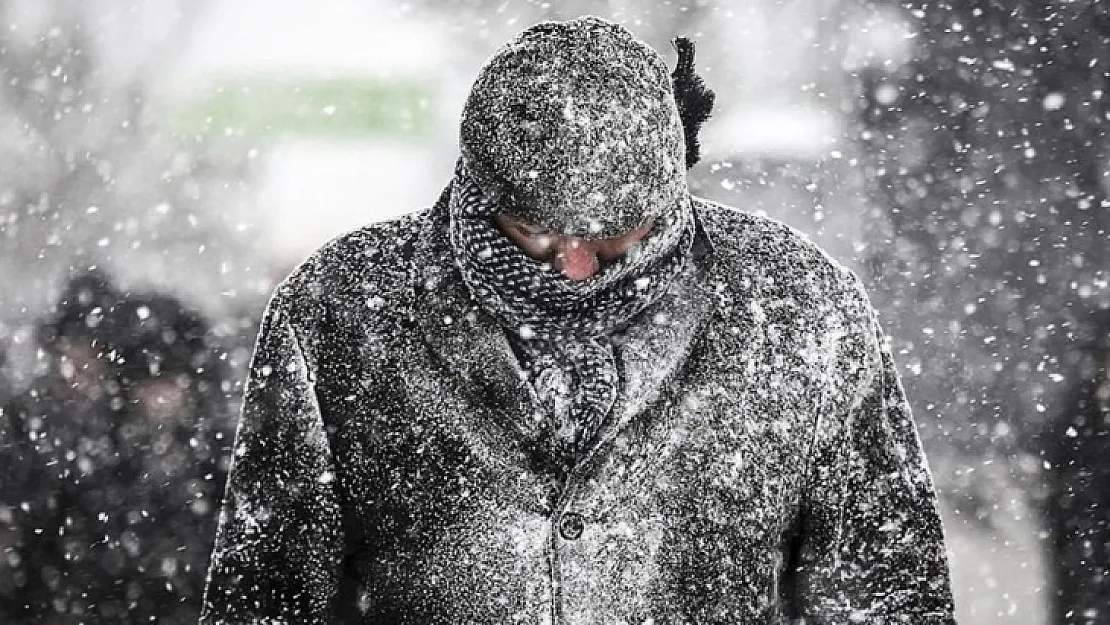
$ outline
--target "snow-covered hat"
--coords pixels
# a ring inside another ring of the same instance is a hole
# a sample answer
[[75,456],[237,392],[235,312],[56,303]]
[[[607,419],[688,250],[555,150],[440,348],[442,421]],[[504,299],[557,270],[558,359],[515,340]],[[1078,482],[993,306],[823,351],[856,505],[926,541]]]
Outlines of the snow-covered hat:
[[686,159],[683,127],[666,63],[661,56],[621,26],[594,16],[563,22],[545,22],[529,28],[495,53],[480,71],[464,108],[460,136],[460,147],[467,172],[506,214],[571,235],[605,238],[627,232],[666,212],[680,210],[689,201],[685,177]]

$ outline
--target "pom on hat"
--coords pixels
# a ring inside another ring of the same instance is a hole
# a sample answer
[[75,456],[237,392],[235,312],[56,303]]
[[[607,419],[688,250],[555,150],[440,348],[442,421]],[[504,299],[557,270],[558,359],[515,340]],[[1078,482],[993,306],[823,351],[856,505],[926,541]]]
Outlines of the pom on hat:
[[687,38],[680,37],[673,40],[672,44],[678,54],[678,61],[672,75],[674,93],[682,123],[685,137],[686,157],[686,169],[692,168],[700,159],[700,148],[698,134],[704,122],[709,118],[715,102],[715,93],[707,87],[702,77],[694,72],[695,43]]

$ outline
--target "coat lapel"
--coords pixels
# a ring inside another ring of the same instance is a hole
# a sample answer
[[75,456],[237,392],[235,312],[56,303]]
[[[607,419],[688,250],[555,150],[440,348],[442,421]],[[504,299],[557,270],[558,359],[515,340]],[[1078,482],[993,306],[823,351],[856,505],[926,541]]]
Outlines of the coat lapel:
[[539,441],[543,422],[532,391],[504,332],[495,320],[473,302],[460,275],[451,260],[452,254],[447,237],[446,208],[443,197],[426,219],[416,252],[417,290],[416,316],[427,343],[451,376],[458,382],[470,399],[488,408],[496,421],[529,450]]

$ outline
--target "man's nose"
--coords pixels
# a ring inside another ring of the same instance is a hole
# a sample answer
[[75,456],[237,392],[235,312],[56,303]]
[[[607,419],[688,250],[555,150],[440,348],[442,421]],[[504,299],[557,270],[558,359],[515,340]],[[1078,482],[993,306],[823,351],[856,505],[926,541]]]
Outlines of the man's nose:
[[578,281],[587,279],[599,271],[600,265],[595,245],[588,241],[573,237],[563,237],[558,244],[556,254],[558,269],[569,279]]

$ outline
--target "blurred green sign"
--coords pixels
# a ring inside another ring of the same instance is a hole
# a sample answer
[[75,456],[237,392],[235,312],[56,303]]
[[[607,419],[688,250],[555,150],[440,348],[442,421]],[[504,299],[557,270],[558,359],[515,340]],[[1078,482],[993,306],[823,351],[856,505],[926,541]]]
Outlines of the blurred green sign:
[[412,136],[430,134],[433,121],[433,89],[429,82],[402,79],[349,78],[312,80],[266,80],[252,79],[224,82],[203,90],[176,110],[172,120],[172,129],[175,134],[211,139],[221,136],[248,136],[252,138],[279,136]]

